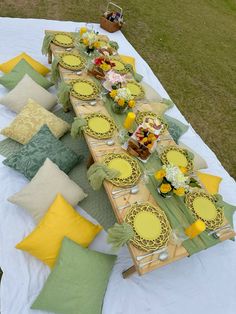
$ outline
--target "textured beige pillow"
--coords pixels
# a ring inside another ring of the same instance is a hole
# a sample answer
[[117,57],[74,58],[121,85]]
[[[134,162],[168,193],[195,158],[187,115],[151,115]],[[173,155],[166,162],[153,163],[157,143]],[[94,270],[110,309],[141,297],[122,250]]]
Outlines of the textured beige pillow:
[[44,124],[48,124],[47,125],[55,137],[60,138],[64,134],[70,129],[70,125],[47,110],[33,100],[29,99],[27,104],[17,116],[9,126],[1,130],[1,134],[14,140],[22,144],[27,144],[31,139],[40,129]]
[[67,176],[64,172],[60,170],[58,166],[51,161],[51,160],[47,158],[42,167],[38,171],[29,184],[25,186],[22,190],[8,198],[8,201],[12,202],[20,207],[24,208],[32,215],[36,222],[38,222],[46,212],[54,200],[57,194],[61,193],[66,200],[74,207],[76,205],[87,196],[81,188]]
[[194,156],[193,163],[194,167],[194,171],[201,169],[205,169],[208,168],[206,161],[198,154],[192,149],[188,146],[182,142],[180,140],[179,145],[180,147],[185,149],[191,152],[191,154],[192,152]]
[[29,98],[31,98],[48,110],[52,109],[53,106],[57,104],[57,99],[55,95],[53,95],[46,90],[38,84],[26,73],[22,79],[7,95],[0,99],[0,104],[4,105],[13,111],[19,113],[22,109],[27,103]]

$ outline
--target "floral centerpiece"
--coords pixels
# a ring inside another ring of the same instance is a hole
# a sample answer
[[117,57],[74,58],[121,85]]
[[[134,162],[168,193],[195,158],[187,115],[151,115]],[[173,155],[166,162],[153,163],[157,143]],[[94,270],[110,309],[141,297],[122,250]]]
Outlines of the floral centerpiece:
[[131,93],[129,89],[125,87],[121,87],[123,88],[114,89],[113,88],[109,94],[114,101],[112,108],[114,112],[119,114],[124,112],[127,108],[132,108],[135,106],[135,102],[134,98]]
[[92,61],[90,69],[89,68],[88,72],[96,77],[96,78],[101,79],[105,79],[105,77],[106,73],[112,69],[115,65],[108,57],[104,56],[99,56]]
[[155,173],[155,179],[160,182],[159,183],[158,192],[164,197],[170,197],[172,193],[173,193],[179,196],[184,196],[185,194],[189,189],[190,178],[186,175],[187,173],[187,169],[188,168],[175,166],[171,164],[167,164],[169,165],[163,165],[162,168]]
[[88,30],[85,28],[81,28],[80,31],[80,40],[81,42],[86,48],[87,53],[90,53],[94,51],[94,49],[98,49],[100,46],[98,36],[98,32],[96,32],[93,30]]
[[107,72],[105,76],[105,83],[104,81],[103,85],[107,90],[111,91],[113,89],[117,89],[122,87],[123,86],[121,85],[126,83],[126,77],[123,75],[121,75],[112,70],[111,70]]

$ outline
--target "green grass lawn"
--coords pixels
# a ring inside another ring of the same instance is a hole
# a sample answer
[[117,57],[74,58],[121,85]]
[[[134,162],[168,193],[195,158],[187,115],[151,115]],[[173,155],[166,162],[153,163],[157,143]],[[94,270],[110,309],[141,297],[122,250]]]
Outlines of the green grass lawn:
[[[216,154],[224,166],[232,176],[236,177],[236,71],[236,0],[200,0],[196,1],[186,0],[116,0],[116,3],[123,7],[126,24],[123,30],[125,36],[149,64],[162,83],[173,100],[184,115],[207,144]],[[94,22],[99,22],[100,13],[105,7],[107,1],[86,0],[80,1],[72,0],[50,1],[36,0],[32,1],[26,0],[2,0],[0,6],[0,16],[25,17]]]

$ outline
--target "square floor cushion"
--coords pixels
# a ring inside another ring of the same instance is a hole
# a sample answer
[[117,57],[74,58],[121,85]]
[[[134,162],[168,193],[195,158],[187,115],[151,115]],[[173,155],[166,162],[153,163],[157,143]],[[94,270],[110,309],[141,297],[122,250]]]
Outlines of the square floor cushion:
[[46,213],[35,229],[24,239],[16,245],[16,248],[27,252],[37,258],[50,267],[54,266],[57,257],[61,246],[62,241],[65,236],[85,247],[89,246],[96,236],[102,229],[102,227],[94,224],[76,212],[74,208],[65,200],[61,194],[58,194]]
[[197,171],[197,175],[199,179],[202,184],[206,189],[208,193],[213,194],[217,194],[219,189],[220,182],[222,181],[222,178],[218,176],[215,176],[210,174],[204,173]]
[[47,157],[55,163],[56,163],[59,168],[66,173],[70,172],[78,163],[81,159],[82,156],[77,155],[76,153],[67,147],[59,140],[54,136],[46,124],[39,131],[38,133],[33,136],[29,143],[23,146],[18,152],[14,153],[4,160],[3,164],[12,168],[20,172],[26,176],[30,180],[33,178],[39,169],[43,164]]
[[13,89],[23,77],[26,73],[27,74],[38,84],[44,88],[47,89],[53,85],[53,84],[42,75],[38,72],[24,59],[22,59],[12,70],[12,71],[0,77],[0,84],[2,85],[8,89]]
[[86,249],[66,238],[64,238],[57,263],[48,278],[43,288],[31,308],[55,313],[66,314],[101,314],[103,301],[109,279],[116,257],[113,255],[109,255]]
[[19,82],[7,95],[0,99],[0,104],[1,104],[7,107],[11,110],[19,113],[22,109],[27,103],[29,98],[33,99],[47,110],[51,110],[56,104],[57,100],[56,96],[50,93],[38,84],[27,74],[26,73],[22,79]]
[[26,209],[33,217],[36,222],[39,222],[50,206],[58,193],[61,193],[66,200],[73,206],[75,206],[87,196],[81,188],[73,181],[62,171],[61,171],[57,165],[47,158],[42,167],[38,171],[29,184],[28,184],[21,190],[17,193],[12,196],[7,200],[21,207]]
[[0,64],[0,71],[1,71],[5,73],[9,73],[17,64],[17,63],[23,59],[27,61],[36,71],[43,75],[45,75],[50,72],[50,70],[42,64],[37,61],[27,54],[23,52],[17,56],[11,59],[4,63]]
[[208,167],[206,161],[197,153],[191,148],[185,144],[184,144],[180,139],[179,144],[180,147],[185,149],[192,153],[194,156],[193,163],[194,169],[193,167],[194,171],[201,169],[206,169]]
[[1,130],[0,134],[10,138],[22,144],[27,144],[31,139],[39,130],[45,123],[56,138],[60,138],[62,136],[70,129],[70,125],[66,122],[44,108],[33,100],[29,98],[28,102],[17,116],[9,126]]

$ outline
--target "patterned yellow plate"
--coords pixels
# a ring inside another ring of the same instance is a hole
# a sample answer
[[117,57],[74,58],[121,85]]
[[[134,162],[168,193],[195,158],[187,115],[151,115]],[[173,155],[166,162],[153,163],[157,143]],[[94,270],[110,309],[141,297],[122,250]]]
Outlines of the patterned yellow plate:
[[191,192],[186,195],[185,202],[188,207],[192,212],[196,219],[200,219],[204,221],[208,229],[214,230],[215,229],[219,227],[223,224],[224,216],[222,209],[217,207],[213,197],[210,195],[204,192],[198,191],[200,192]]
[[148,117],[157,119],[161,122],[162,126],[162,128],[160,132],[161,135],[168,127],[167,123],[165,123],[165,121],[159,116],[157,114],[150,111],[142,111],[144,112],[139,111],[136,116],[136,121],[138,125],[142,124],[142,123],[144,119],[144,118]]
[[69,53],[65,53],[61,55],[60,58],[59,64],[63,67],[70,70],[79,70],[83,68],[86,62],[84,58],[77,54]]
[[56,33],[52,41],[53,41],[53,43],[59,46],[64,47],[74,47],[74,41],[73,37],[69,34],[63,33]]
[[128,211],[124,219],[126,223],[130,224],[133,228],[135,235],[130,241],[133,245],[139,249],[146,251],[153,251],[162,248],[166,246],[169,240],[171,229],[170,225],[166,216],[164,212],[156,207],[149,203],[144,203],[140,204],[133,204]]
[[102,49],[102,47],[109,47],[109,42],[107,42],[103,40],[99,40],[98,43],[99,41],[99,45]]
[[109,180],[111,182],[115,185],[118,186],[131,186],[135,184],[139,179],[141,174],[141,171],[139,166],[136,160],[130,156],[124,153],[109,153],[111,154],[107,154],[104,158],[104,164],[108,166],[108,168],[117,170],[121,173],[120,174],[119,176],[113,179]]
[[143,98],[145,94],[144,90],[141,85],[137,83],[134,81],[128,81],[126,85],[126,86],[130,91],[133,97],[137,99],[139,98]]
[[193,163],[188,154],[187,150],[180,148],[176,146],[168,146],[163,152],[160,157],[160,158],[164,165],[165,164],[172,164],[177,166],[186,167],[189,173],[190,172],[191,172],[193,168]]
[[73,96],[79,99],[84,100],[92,100],[96,98],[99,92],[99,89],[97,85],[92,81],[84,79],[78,79],[76,80],[72,80],[70,84],[72,85],[71,94]]
[[124,74],[130,71],[125,67],[125,63],[122,62],[122,61],[115,59],[110,59],[111,62],[115,63],[115,65],[112,69],[116,72],[121,73],[119,74]]
[[93,114],[89,114],[84,117],[85,118],[87,122],[87,126],[83,129],[85,133],[86,133],[95,138],[101,139],[105,139],[109,138],[113,135],[114,131],[116,128],[114,121],[109,117],[103,114],[99,113],[91,113]]

